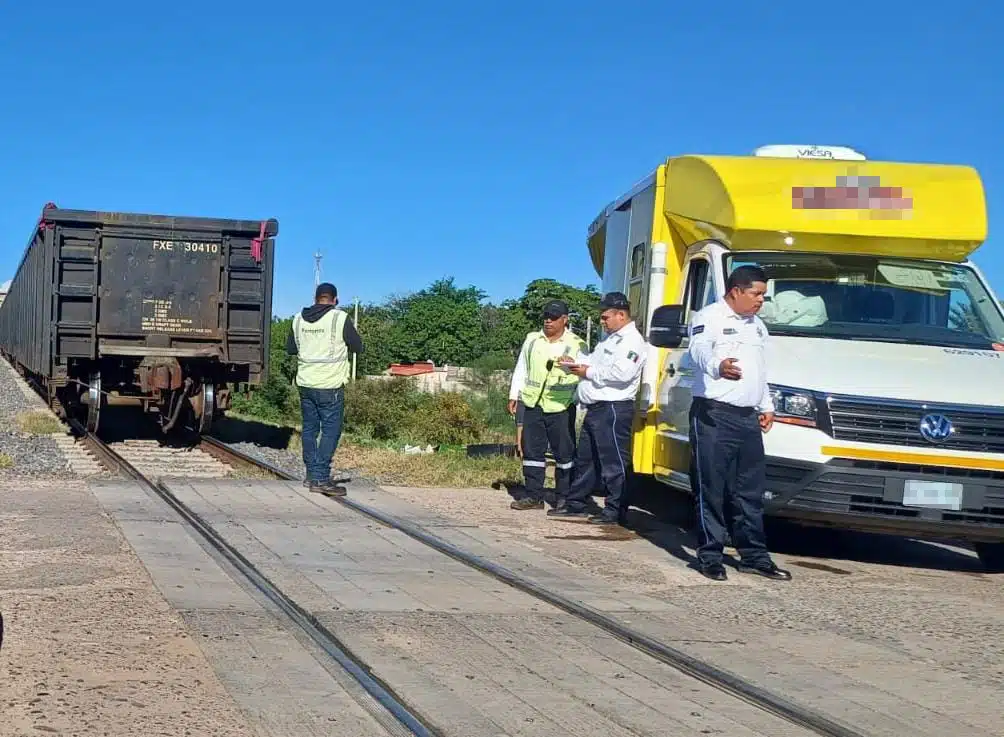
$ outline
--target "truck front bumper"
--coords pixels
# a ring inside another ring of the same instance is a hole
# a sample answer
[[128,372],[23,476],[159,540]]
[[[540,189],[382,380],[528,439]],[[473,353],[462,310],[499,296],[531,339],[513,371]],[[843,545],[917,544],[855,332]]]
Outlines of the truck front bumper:
[[[1004,541],[1004,472],[921,466],[893,463],[836,459],[823,463],[810,463],[768,456],[765,510],[769,515],[794,519],[811,524],[892,534],[992,542]],[[962,486],[961,502],[958,509],[917,506],[910,500],[905,505],[904,498],[910,481],[937,482]]]

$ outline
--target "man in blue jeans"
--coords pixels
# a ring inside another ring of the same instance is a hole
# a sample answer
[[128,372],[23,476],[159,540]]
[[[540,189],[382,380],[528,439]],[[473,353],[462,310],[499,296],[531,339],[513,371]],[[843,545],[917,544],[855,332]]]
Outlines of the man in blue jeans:
[[355,327],[345,312],[337,308],[337,291],[333,284],[323,283],[315,290],[315,304],[305,308],[294,317],[291,333],[287,341],[287,352],[298,357],[296,383],[301,401],[303,461],[306,468],[305,485],[312,491],[343,496],[347,490],[331,481],[331,464],[342,430],[344,406],[344,387],[350,376],[350,353],[363,353],[363,343]]

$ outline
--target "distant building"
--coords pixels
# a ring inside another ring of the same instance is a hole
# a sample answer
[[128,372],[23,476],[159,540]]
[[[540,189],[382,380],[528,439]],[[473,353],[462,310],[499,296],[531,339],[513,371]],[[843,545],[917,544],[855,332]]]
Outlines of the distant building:
[[11,280],[8,280],[0,284],[0,304],[2,304],[11,286]]

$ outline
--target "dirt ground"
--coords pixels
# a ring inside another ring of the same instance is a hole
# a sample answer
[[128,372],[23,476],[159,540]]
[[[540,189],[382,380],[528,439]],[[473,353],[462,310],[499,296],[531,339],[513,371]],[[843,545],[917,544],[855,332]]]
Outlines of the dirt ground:
[[[674,523],[657,522],[650,514],[633,508],[628,517],[642,533],[606,532],[583,525],[546,519],[543,510],[519,511],[509,510],[510,496],[503,490],[461,490],[385,487],[389,492],[442,516],[497,533],[500,539],[555,557],[568,565],[571,580],[576,568],[607,579],[619,589],[670,601],[711,622],[742,621],[751,632],[762,632],[765,639],[779,632],[818,638],[837,636],[883,648],[917,664],[989,686],[1004,687],[1004,575],[985,574],[974,553],[964,548],[888,536],[775,526],[768,541],[777,563],[793,572],[794,580],[783,584],[731,573],[727,584],[710,582],[692,568],[695,541],[690,531]],[[669,517],[682,518],[681,509],[673,509]]]
[[0,658],[0,735],[104,735],[108,736],[205,735],[240,737],[253,734],[177,615],[170,609],[117,529],[82,483],[5,480],[0,486],[0,607],[6,628]]

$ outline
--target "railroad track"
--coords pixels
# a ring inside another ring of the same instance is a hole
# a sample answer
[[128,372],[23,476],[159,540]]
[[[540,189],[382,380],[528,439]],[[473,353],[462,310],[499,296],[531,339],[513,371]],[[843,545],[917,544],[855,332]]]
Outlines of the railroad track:
[[[391,688],[371,673],[365,663],[351,652],[333,633],[274,584],[252,563],[226,540],[212,525],[181,501],[161,481],[151,478],[135,466],[114,447],[88,431],[78,421],[71,421],[71,425],[94,455],[109,469],[143,484],[176,512],[188,527],[209,544],[216,555],[226,561],[230,567],[276,606],[289,621],[301,629],[322,651],[355,680],[406,733],[420,737],[439,737],[441,733],[429,725],[395,694]],[[253,462],[245,456],[234,457],[241,462],[250,463],[270,473],[280,474],[280,470]],[[224,445],[212,440],[214,451],[212,457],[222,459]]]
[[[185,476],[186,465],[163,462],[163,452],[145,444],[107,444],[77,421],[72,419],[68,423],[93,456],[111,471],[133,479],[144,485],[171,507],[229,566],[278,607],[280,611],[365,689],[398,725],[414,735],[440,735],[385,684],[327,628],[268,579],[253,563],[226,541],[214,527],[175,496],[163,483],[149,476]],[[396,530],[445,555],[593,625],[651,657],[710,686],[823,737],[865,737],[861,733],[735,675],[648,636],[600,612],[549,589],[492,562],[461,549],[422,528],[347,497],[329,497],[360,514]],[[295,476],[238,451],[211,436],[203,436],[192,452],[203,475],[226,477],[236,467],[255,469],[262,474],[289,481],[300,481]]]
[[[461,549],[418,526],[361,503],[349,497],[329,497],[353,510],[388,527],[395,529],[449,557],[594,625],[653,658],[717,689],[824,737],[864,737],[860,732],[792,702],[786,698],[762,689],[752,682],[725,671],[635,630],[598,611],[546,588],[501,566]],[[279,479],[301,481],[284,471],[231,448],[221,441],[208,436],[202,438],[200,447],[207,453],[233,467],[246,466],[258,469]]]
[[[203,518],[185,504],[155,477],[227,477],[240,466],[282,480],[301,481],[288,473],[241,452],[210,436],[202,436],[198,445],[189,449],[165,448],[155,441],[131,441],[109,444],[72,419],[67,422],[92,456],[110,471],[138,481],[167,503],[199,537],[203,538],[221,559],[267,598],[357,682],[409,735],[440,735],[372,672],[330,630],[283,592]],[[711,664],[639,632],[598,611],[562,595],[494,563],[463,550],[420,527],[352,499],[332,495],[332,499],[369,518],[398,531],[447,556],[587,622],[653,658],[738,699],[824,737],[866,737],[859,732]]]

